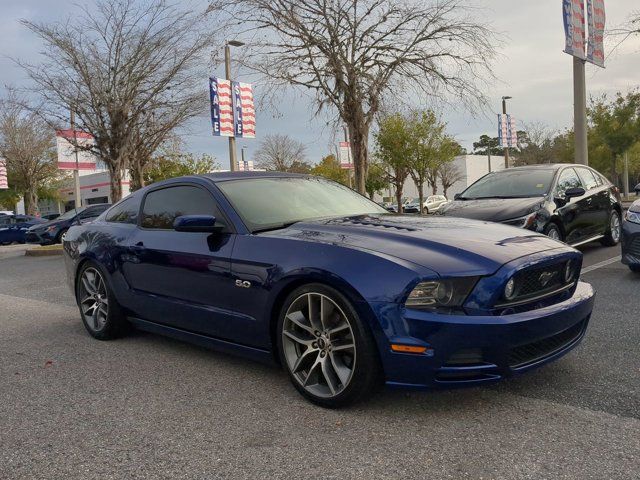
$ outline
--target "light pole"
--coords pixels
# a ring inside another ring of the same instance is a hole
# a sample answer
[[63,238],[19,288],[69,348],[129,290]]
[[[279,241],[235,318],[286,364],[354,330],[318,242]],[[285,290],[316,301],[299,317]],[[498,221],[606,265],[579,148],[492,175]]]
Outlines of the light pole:
[[245,160],[245,151],[247,147],[248,146],[244,145],[241,148],[241,159],[243,164],[243,168],[246,168],[247,166]]
[[[512,98],[511,96],[503,96],[502,99],[502,110],[504,121],[507,122],[507,120],[506,113],[507,115],[506,101]],[[504,149],[505,155],[505,168],[509,168],[509,158],[508,139]]]
[[[238,47],[245,45],[243,42],[236,40],[230,40],[225,45],[225,72],[227,80],[231,83],[231,55],[230,48],[231,46]],[[230,171],[236,171],[237,167],[237,157],[235,137],[235,130],[233,135],[229,137],[229,147],[230,167]],[[232,90],[232,96],[233,94],[233,88]]]

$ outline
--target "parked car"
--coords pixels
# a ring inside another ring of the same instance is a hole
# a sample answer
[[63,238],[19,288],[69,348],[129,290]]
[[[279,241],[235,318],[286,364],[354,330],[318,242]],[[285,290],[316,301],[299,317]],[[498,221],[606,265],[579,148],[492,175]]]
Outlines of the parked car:
[[455,196],[455,200],[441,208],[442,215],[497,222],[536,231],[575,246],[598,240],[610,247],[619,243],[621,234],[622,207],[619,191],[609,181],[596,171],[583,165],[560,164],[552,165],[540,165],[512,168],[491,173],[481,178],[460,194]]
[[42,225],[35,225],[26,232],[26,242],[45,245],[60,243],[63,236],[71,225],[90,221],[96,218],[108,208],[111,204],[105,203],[85,206],[77,209],[69,210],[55,219]]
[[426,214],[433,213],[437,212],[441,206],[447,202],[447,198],[442,195],[432,195],[427,197],[423,203],[422,209],[420,211],[419,204],[419,199],[415,199],[409,203],[404,206],[404,213],[417,213],[421,211]]
[[25,234],[29,227],[43,223],[45,221],[34,216],[20,215],[11,215],[0,215],[0,245],[7,245],[14,242],[25,243]]
[[12,211],[4,210],[6,211],[0,211],[0,216],[8,215],[12,215],[15,213]]
[[629,208],[625,214],[622,229],[622,263],[629,266],[632,271],[640,273],[640,200],[636,200]]
[[583,255],[573,248],[540,234],[503,225],[452,218],[394,215],[345,186],[318,177],[274,172],[230,172],[170,179],[139,189],[89,224],[71,226],[63,241],[66,270],[86,330],[94,337],[105,341],[126,333],[128,325],[283,366],[297,390],[310,401],[330,408],[345,405],[369,395],[380,381],[397,388],[426,389],[485,384],[530,370],[563,356],[582,340],[593,308],[594,294],[591,286],[578,280]]

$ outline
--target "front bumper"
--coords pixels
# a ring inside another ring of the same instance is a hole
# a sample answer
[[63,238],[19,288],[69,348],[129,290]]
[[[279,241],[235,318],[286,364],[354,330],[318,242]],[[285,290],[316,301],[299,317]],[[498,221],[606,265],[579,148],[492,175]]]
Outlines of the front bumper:
[[25,234],[25,242],[32,244],[53,244],[55,240],[55,237],[52,237],[51,233],[46,231],[34,231],[28,230]]
[[640,265],[640,224],[627,221],[623,222],[621,242],[622,252],[622,263],[626,265],[631,265],[636,266]]
[[[388,316],[400,315],[406,327],[408,337],[386,337],[380,349],[387,385],[400,388],[431,389],[475,385],[493,382],[541,366],[562,356],[576,346],[584,336],[593,308],[595,293],[590,285],[580,282],[571,298],[560,303],[534,310],[508,315],[483,316],[469,315],[444,315],[380,305],[376,312],[383,325],[398,321]],[[411,354],[391,352],[388,343],[398,343],[419,345],[428,347],[427,354]]]

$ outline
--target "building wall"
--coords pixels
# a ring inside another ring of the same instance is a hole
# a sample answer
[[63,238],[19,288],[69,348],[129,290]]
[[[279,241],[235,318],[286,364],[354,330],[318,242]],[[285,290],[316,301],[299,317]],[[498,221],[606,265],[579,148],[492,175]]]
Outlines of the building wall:
[[[110,177],[107,171],[85,173],[80,173],[80,189],[82,206],[97,203],[111,203],[112,201],[110,194]],[[62,213],[75,207],[74,179],[70,178],[59,191],[61,202],[54,202],[46,200],[39,202],[39,206],[41,215],[53,213]],[[130,191],[130,180],[127,172],[124,173],[122,185],[122,193],[123,197],[129,195]]]
[[[462,171],[463,178],[450,187],[447,192],[447,197],[452,200],[455,194],[460,193],[477,180],[489,172],[489,160],[487,156],[475,155],[463,155],[455,158],[453,163]],[[418,198],[418,190],[412,178],[409,176],[405,182],[403,190],[403,197],[410,198]],[[496,171],[504,169],[504,157],[498,156],[491,156],[491,171]],[[425,197],[432,194],[432,190],[431,186],[425,184],[424,189],[424,193]],[[391,188],[384,193],[384,197],[393,197],[395,200],[395,191]],[[437,182],[437,194],[443,194],[443,187],[440,181]],[[376,194],[375,201],[382,201],[382,196]]]

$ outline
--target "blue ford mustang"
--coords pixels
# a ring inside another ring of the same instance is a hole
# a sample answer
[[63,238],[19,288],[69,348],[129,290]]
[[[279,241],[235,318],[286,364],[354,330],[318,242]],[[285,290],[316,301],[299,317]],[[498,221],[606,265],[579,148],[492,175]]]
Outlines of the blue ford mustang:
[[395,215],[342,185],[311,176],[258,172],[215,174],[172,179],[141,189],[107,210],[92,223],[71,227],[64,239],[65,264],[86,330],[98,340],[112,339],[135,327],[258,359],[282,363],[297,390],[309,400],[327,407],[339,407],[367,396],[381,380],[391,387],[425,389],[489,383],[555,360],[576,346],[585,334],[595,298],[591,286],[578,280],[583,256],[575,249],[542,235],[504,225],[457,218],[429,218]]

